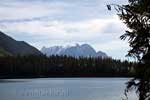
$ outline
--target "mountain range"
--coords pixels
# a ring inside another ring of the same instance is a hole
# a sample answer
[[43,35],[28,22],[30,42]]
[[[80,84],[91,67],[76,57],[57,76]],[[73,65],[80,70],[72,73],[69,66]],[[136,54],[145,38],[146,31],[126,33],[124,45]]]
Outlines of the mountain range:
[[0,56],[9,55],[13,55],[11,56],[16,55],[42,55],[42,54],[39,50],[34,47],[23,41],[17,41],[11,37],[7,35],[0,31]]
[[73,46],[65,46],[67,47],[59,46],[55,46],[47,48],[45,47],[42,48],[41,51],[40,51],[34,47],[23,41],[18,41],[9,36],[4,33],[0,31],[0,56],[10,55],[14,56],[15,55],[42,55],[42,53],[48,55],[46,56],[57,55],[65,55],[75,57],[108,57],[107,54],[101,51],[96,52],[96,51],[93,47],[88,44],[85,44],[81,45],[77,44]]
[[96,52],[96,51],[93,47],[88,44],[83,44],[81,45],[77,44],[74,46],[68,46],[64,47],[62,46],[58,46],[48,47],[50,48],[43,47],[41,50],[42,53],[48,55],[46,56],[57,55],[65,55],[75,57],[105,57],[103,58],[108,57],[107,54],[101,51]]

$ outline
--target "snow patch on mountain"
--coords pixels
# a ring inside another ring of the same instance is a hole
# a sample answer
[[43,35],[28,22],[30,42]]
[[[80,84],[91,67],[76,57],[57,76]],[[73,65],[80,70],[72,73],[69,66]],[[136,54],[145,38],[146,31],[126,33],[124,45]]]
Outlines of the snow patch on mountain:
[[78,45],[80,44],[74,44],[76,45],[68,46],[58,46],[48,47],[50,48],[43,47],[41,50],[42,53],[48,55],[46,56],[57,55],[65,55],[75,57],[101,57],[105,58],[108,57],[107,54],[101,51],[96,52],[96,51],[93,47],[88,44]]

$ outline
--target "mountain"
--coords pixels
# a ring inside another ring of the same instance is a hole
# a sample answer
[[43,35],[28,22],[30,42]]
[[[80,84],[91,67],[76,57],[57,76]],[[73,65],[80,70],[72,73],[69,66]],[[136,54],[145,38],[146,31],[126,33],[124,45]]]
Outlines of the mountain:
[[86,44],[81,45],[77,44],[74,46],[67,46],[69,47],[58,46],[48,47],[50,48],[43,47],[41,50],[42,53],[48,55],[46,56],[57,55],[65,55],[75,57],[108,57],[107,54],[101,51],[96,52],[90,45]]
[[0,32],[0,56],[9,55],[42,55],[42,53],[38,50],[32,46],[23,41],[17,41],[12,38],[11,37],[7,35],[2,32]]

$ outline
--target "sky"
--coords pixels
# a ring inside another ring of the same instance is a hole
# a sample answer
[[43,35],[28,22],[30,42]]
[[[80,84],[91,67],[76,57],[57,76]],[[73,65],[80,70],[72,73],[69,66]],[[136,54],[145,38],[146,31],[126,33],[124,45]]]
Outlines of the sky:
[[10,36],[17,40],[21,41],[25,41],[34,46],[40,50],[43,46],[48,47],[59,45],[64,45],[62,46],[70,45],[78,43],[79,44],[85,44],[83,43],[90,44],[97,51],[102,51],[106,53],[113,58],[120,59],[130,59],[125,57],[125,56],[130,48],[129,47],[127,41],[123,41],[118,38],[124,33],[125,33],[126,27],[119,19],[115,10],[109,11],[106,6],[108,4],[124,4],[128,2],[125,0],[0,0],[0,30]]

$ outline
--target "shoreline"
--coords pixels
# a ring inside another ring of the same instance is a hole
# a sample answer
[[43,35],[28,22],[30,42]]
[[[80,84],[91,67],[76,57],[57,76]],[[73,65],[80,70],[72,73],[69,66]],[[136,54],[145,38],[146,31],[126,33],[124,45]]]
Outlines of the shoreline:
[[135,76],[127,76],[129,77],[125,76],[57,76],[53,77],[55,76],[51,77],[23,77],[20,76],[16,77],[0,77],[0,80],[7,79],[37,79],[41,78],[39,79],[50,78],[132,78]]

